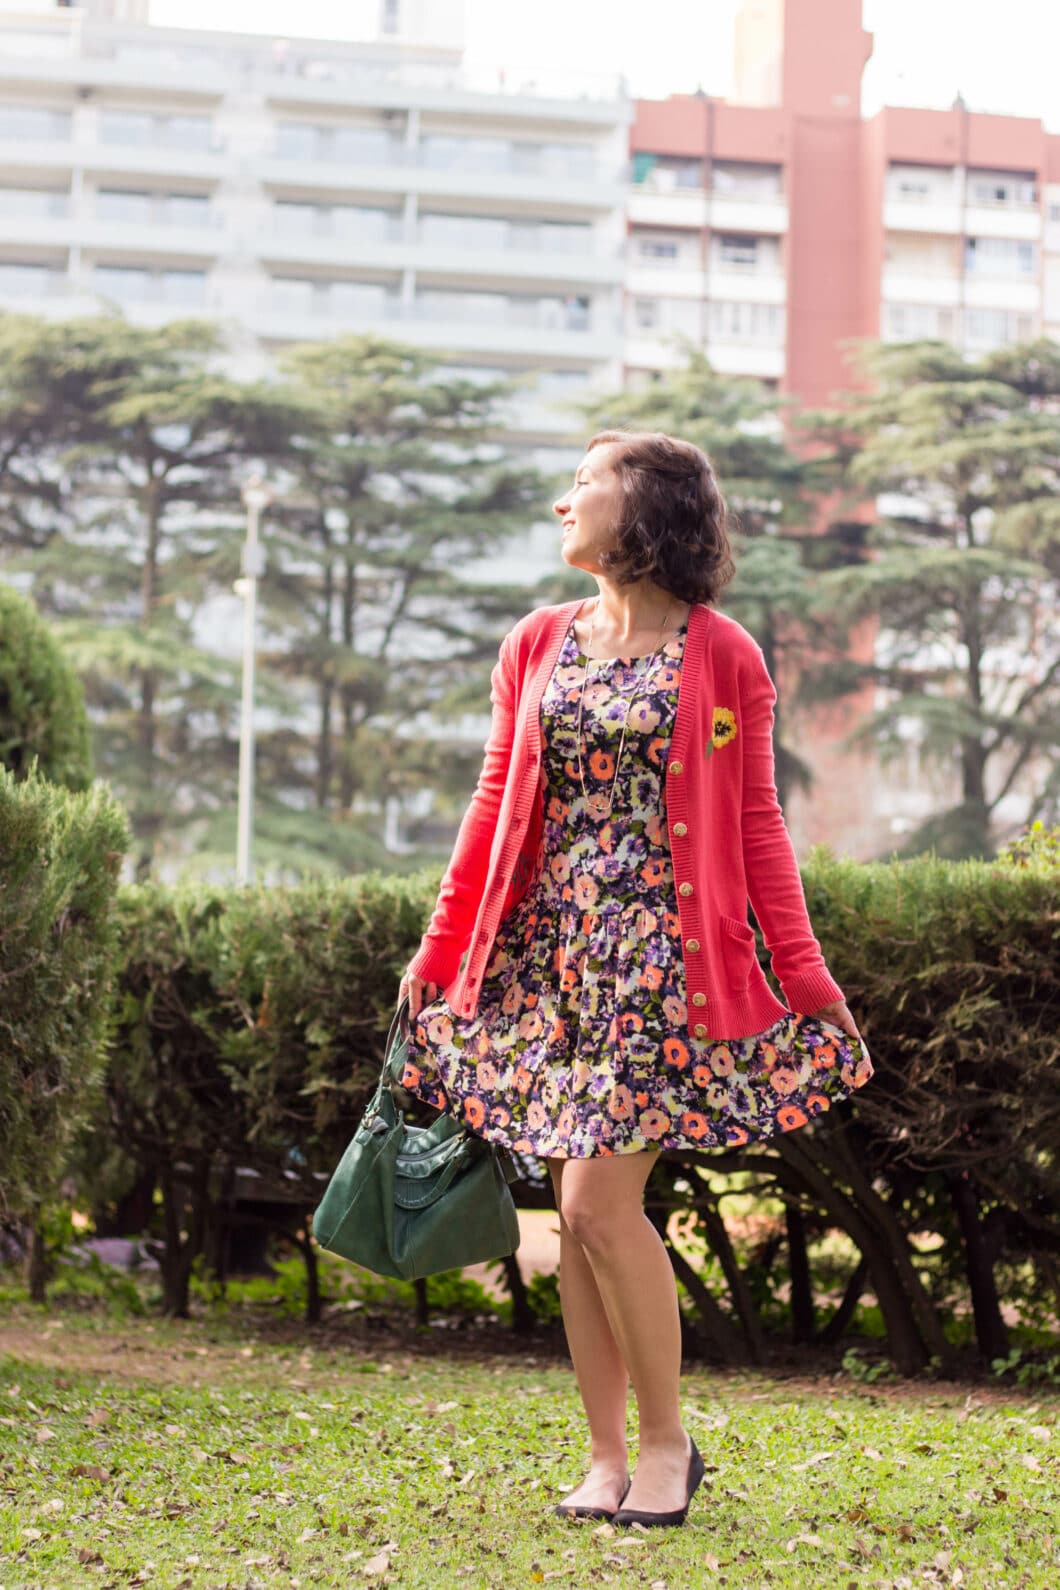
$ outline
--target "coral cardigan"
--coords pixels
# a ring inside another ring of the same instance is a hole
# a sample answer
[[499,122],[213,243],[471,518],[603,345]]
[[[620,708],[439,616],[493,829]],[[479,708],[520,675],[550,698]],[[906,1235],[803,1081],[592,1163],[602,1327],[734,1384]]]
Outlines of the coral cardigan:
[[[790,1011],[808,1014],[844,997],[829,973],[809,921],[801,877],[775,789],[772,732],[776,695],[760,646],[737,621],[702,602],[690,606],[674,724],[665,773],[665,805],[686,978],[688,1032],[697,1038],[724,1039],[755,1035]],[[498,925],[524,895],[536,868],[543,829],[544,785],[539,705],[572,620],[583,598],[532,610],[504,636],[491,677],[492,724],[478,781],[458,833],[430,921],[408,971],[440,987],[453,1013],[473,1016]],[[749,898],[788,1006],[775,997],[757,960],[755,935],[746,918]]]

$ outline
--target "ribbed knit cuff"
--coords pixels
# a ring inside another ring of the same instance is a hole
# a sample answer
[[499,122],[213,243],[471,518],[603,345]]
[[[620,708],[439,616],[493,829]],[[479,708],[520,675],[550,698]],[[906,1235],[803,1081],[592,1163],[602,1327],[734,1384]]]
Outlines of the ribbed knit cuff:
[[844,992],[825,969],[792,976],[782,982],[782,988],[788,1008],[800,1014],[813,1014],[816,1010],[838,1001],[845,1001]]
[[432,982],[444,989],[458,973],[461,952],[447,945],[429,941],[423,944],[407,965],[407,971],[427,982]]

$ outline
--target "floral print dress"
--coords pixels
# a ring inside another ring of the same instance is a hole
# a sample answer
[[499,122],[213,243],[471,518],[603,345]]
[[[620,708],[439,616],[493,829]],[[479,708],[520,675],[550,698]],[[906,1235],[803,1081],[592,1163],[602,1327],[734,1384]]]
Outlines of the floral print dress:
[[[865,1046],[835,1026],[793,1011],[758,1035],[729,1040],[695,1039],[688,1033],[683,955],[666,816],[665,769],[677,702],[687,621],[656,658],[643,684],[633,683],[643,658],[591,659],[586,680],[582,730],[585,800],[578,774],[578,701],[586,663],[571,623],[541,703],[544,824],[536,872],[526,893],[498,927],[475,1015],[463,1018],[442,998],[423,1006],[411,1024],[402,1083],[413,1096],[460,1115],[470,1130],[520,1154],[577,1158],[654,1149],[692,1149],[734,1145],[800,1127],[868,1081],[874,1070]],[[609,796],[627,703],[629,723],[610,816],[595,810],[593,796]],[[731,713],[715,727],[714,752],[734,741],[738,727]]]

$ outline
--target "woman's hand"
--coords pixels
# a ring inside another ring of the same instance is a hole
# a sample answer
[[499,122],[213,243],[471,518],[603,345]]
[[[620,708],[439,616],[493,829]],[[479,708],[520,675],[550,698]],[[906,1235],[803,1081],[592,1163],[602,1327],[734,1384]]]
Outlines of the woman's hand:
[[398,997],[399,1003],[408,993],[409,1001],[409,1014],[410,1020],[415,1018],[424,1004],[430,1004],[438,996],[438,985],[433,982],[426,982],[406,970],[400,981]]
[[822,1020],[840,1028],[859,1041],[863,1042],[852,1015],[845,1001],[837,1001],[823,1007],[812,1013],[814,1019]]

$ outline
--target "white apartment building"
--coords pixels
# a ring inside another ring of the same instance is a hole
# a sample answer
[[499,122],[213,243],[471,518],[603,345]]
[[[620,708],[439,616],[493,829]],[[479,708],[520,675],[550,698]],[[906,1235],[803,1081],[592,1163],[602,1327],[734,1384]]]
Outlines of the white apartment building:
[[424,347],[473,380],[529,373],[531,384],[509,408],[510,444],[527,449],[543,468],[569,468],[580,454],[580,430],[563,403],[623,378],[622,316],[630,102],[617,78],[525,83],[502,73],[478,80],[463,69],[460,0],[371,0],[378,27],[363,43],[295,40],[146,26],[146,0],[89,0],[88,9],[39,2],[0,14],[0,307],[62,317],[114,305],[139,324],[190,315],[214,318],[231,328],[233,368],[253,375],[268,366],[273,350],[293,342],[373,330]]

